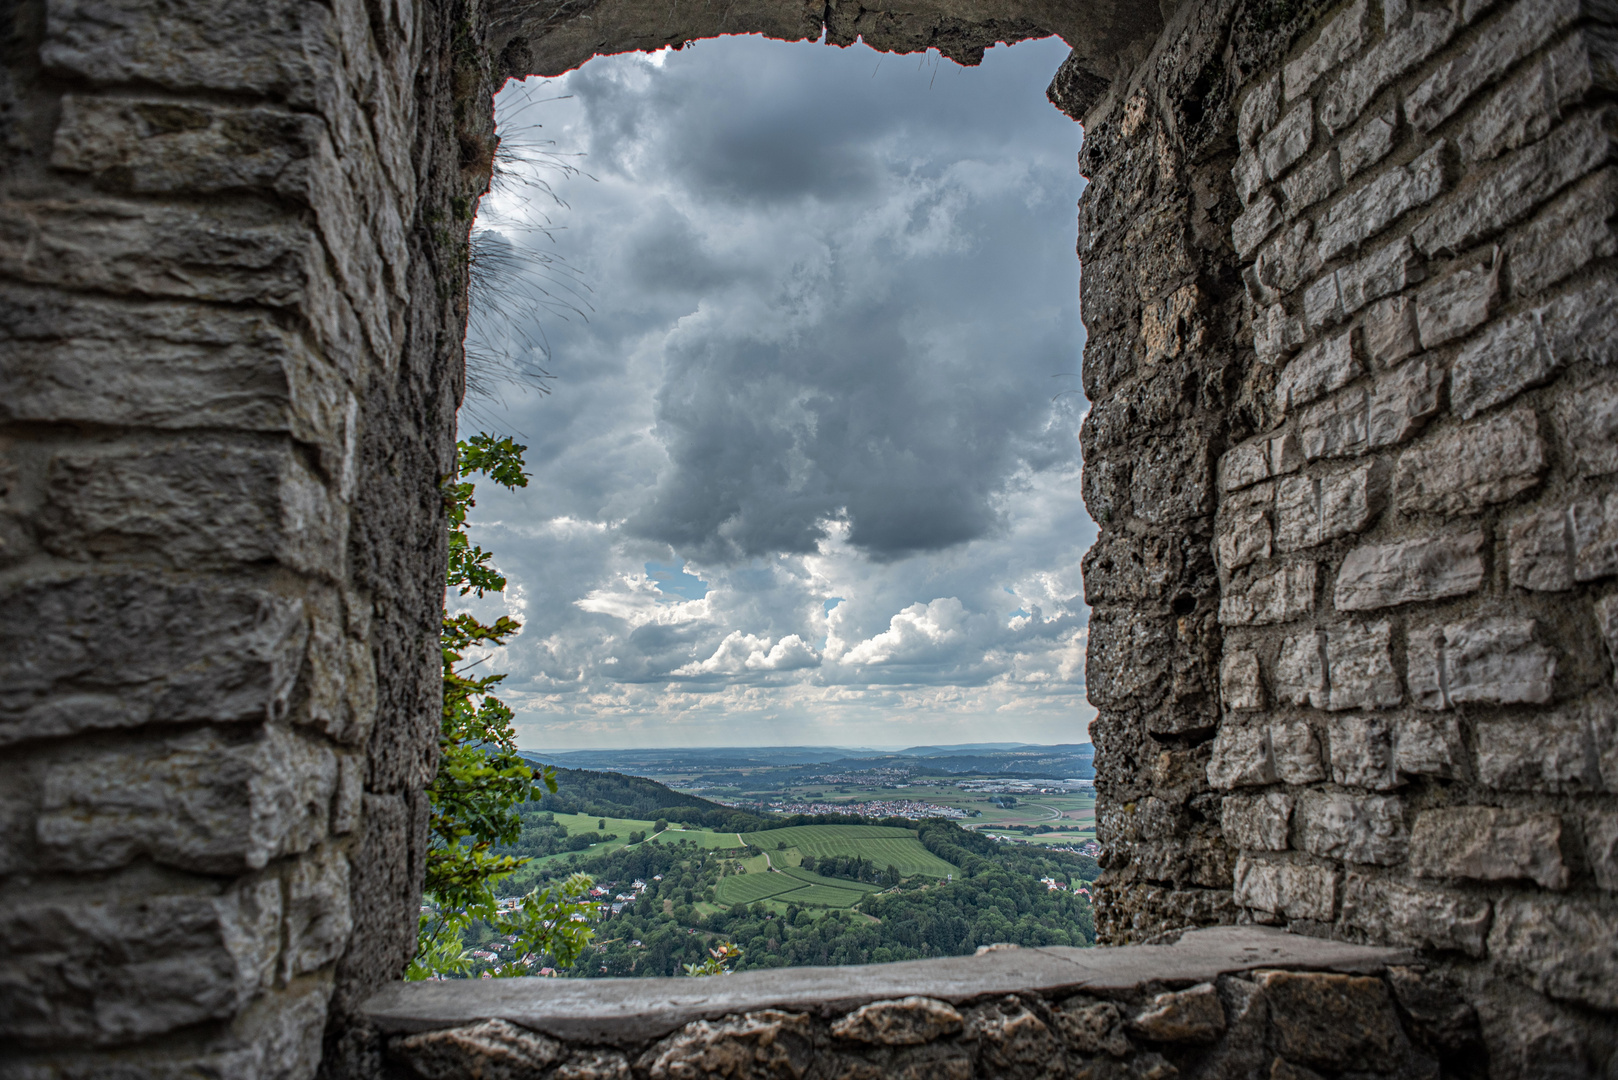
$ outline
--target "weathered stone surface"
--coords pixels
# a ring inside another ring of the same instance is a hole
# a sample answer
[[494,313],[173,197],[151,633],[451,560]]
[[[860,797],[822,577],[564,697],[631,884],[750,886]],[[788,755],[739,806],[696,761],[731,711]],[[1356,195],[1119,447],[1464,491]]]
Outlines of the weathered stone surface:
[[1269,1002],[1277,1049],[1285,1059],[1316,1067],[1377,1069],[1395,1058],[1407,1045],[1385,984],[1379,979],[1358,976],[1274,971],[1258,973],[1255,978]]
[[1129,1022],[1130,1031],[1147,1040],[1159,1042],[1213,1042],[1225,1031],[1226,1020],[1217,989],[1213,984],[1204,982],[1181,991],[1161,993],[1155,996],[1144,1010]]
[[1325,708],[1328,700],[1326,678],[1325,645],[1322,634],[1311,630],[1283,638],[1272,675],[1272,682],[1276,698],[1287,704]]
[[1316,233],[1321,261],[1329,261],[1376,235],[1406,213],[1434,201],[1445,189],[1448,179],[1444,162],[1447,144],[1441,140],[1406,166],[1390,169],[1335,203],[1317,223]]
[[948,1003],[921,996],[911,996],[902,999],[872,1002],[832,1023],[831,1032],[835,1037],[880,1045],[918,1045],[960,1032],[964,1023],[960,1014]]
[[1520,588],[1538,591],[1564,591],[1574,586],[1572,546],[1567,510],[1553,509],[1533,512],[1507,522],[1508,578],[1511,584]]
[[66,735],[81,731],[201,720],[247,722],[280,715],[286,708],[303,655],[306,627],[300,606],[262,590],[170,583],[149,576],[117,574],[40,583],[15,589],[2,599],[11,617],[0,626],[0,680],[7,688],[6,700],[0,703],[0,744]]
[[1442,363],[1431,357],[1420,357],[1378,377],[1368,402],[1368,447],[1374,449],[1397,445],[1413,437],[1440,411],[1443,387],[1447,373]]
[[1222,724],[1215,738],[1213,749],[1207,768],[1208,784],[1216,790],[1225,790],[1242,786],[1262,786],[1276,782],[1277,777],[1271,752],[1268,730],[1261,726],[1239,726]]
[[1608,495],[1602,498],[1573,503],[1568,513],[1573,552],[1573,575],[1576,582],[1594,581],[1618,572],[1618,496]]
[[1288,110],[1275,126],[1258,141],[1257,152],[1266,176],[1271,180],[1277,180],[1313,146],[1314,128],[1314,111],[1312,102],[1301,102]]
[[1221,829],[1227,840],[1243,851],[1281,851],[1287,849],[1290,818],[1293,807],[1293,797],[1282,793],[1271,792],[1254,795],[1227,795],[1222,801]]
[[1397,785],[1398,779],[1395,769],[1392,722],[1384,718],[1360,716],[1333,716],[1328,725],[1328,737],[1333,779],[1338,784],[1375,790],[1389,790]]
[[1365,391],[1355,389],[1305,409],[1301,416],[1301,440],[1305,458],[1310,461],[1326,458],[1356,456],[1368,450],[1369,428],[1368,400]]
[[1122,1057],[1130,1053],[1132,1047],[1123,1030],[1123,1019],[1116,1005],[1109,1001],[1098,1001],[1092,998],[1080,997],[1069,1000],[1051,1011],[1057,1029],[1069,1044],[1080,1053],[1091,1055],[1105,1053],[1115,1057]]
[[1334,711],[1362,708],[1390,708],[1402,703],[1402,690],[1391,660],[1391,624],[1384,621],[1370,624],[1349,624],[1334,628],[1328,632],[1325,647],[1328,664],[1329,697],[1327,707]]
[[1618,1009],[1618,909],[1609,901],[1584,899],[1514,896],[1498,902],[1488,942],[1489,954],[1502,964],[1527,975],[1531,985],[1552,997],[1605,1010]]
[[1390,242],[1379,249],[1318,279],[1306,289],[1303,300],[1303,321],[1311,332],[1340,322],[1374,301],[1391,296],[1423,279],[1424,265],[1406,235]]
[[1461,252],[1487,236],[1520,219],[1563,188],[1607,163],[1611,151],[1608,119],[1601,111],[1578,114],[1541,140],[1512,153],[1487,170],[1475,170],[1463,185],[1413,230],[1412,238],[1417,249],[1429,257],[1442,252]]
[[1465,336],[1488,320],[1500,298],[1499,276],[1501,261],[1497,254],[1492,264],[1484,263],[1460,269],[1420,290],[1416,297],[1416,317],[1422,348],[1431,349]]
[[1233,584],[1221,598],[1219,620],[1224,626],[1266,625],[1290,621],[1312,611],[1315,603],[1316,566],[1312,561],[1281,568],[1269,574],[1257,574],[1244,586]]
[[1555,415],[1564,453],[1578,475],[1585,477],[1607,476],[1618,471],[1618,387],[1606,379],[1573,388],[1557,401]]
[[1531,410],[1522,409],[1445,431],[1402,453],[1394,477],[1395,502],[1404,513],[1432,512],[1452,516],[1475,513],[1488,505],[1509,499],[1539,484],[1548,464],[1543,441],[1539,436],[1537,418]]
[[1270,724],[1270,746],[1278,779],[1286,784],[1308,784],[1324,779],[1326,774],[1321,758],[1319,741],[1314,731],[1307,722],[1300,720],[1282,720]]
[[1600,888],[1608,892],[1618,892],[1618,816],[1596,809],[1586,814],[1583,822],[1586,856],[1586,860]]
[[1483,957],[1491,915],[1490,901],[1475,896],[1406,884],[1384,878],[1375,878],[1359,873],[1348,874],[1344,885],[1342,923],[1374,937],[1421,948],[1458,951],[1473,957]]
[[273,880],[243,883],[219,895],[149,894],[140,898],[44,898],[10,903],[0,915],[0,1036],[22,1045],[56,1043],[68,1038],[96,1045],[115,1045],[157,1035],[200,1022],[232,1017],[272,978],[280,942],[281,896],[279,884]]
[[325,848],[297,861],[286,881],[284,909],[285,946],[282,953],[281,980],[287,982],[299,975],[314,971],[336,959],[347,945],[352,929],[350,909],[350,866],[346,855],[333,848]]
[[1278,411],[1282,414],[1315,400],[1351,382],[1365,371],[1357,347],[1359,332],[1355,329],[1326,340],[1302,352],[1287,365],[1277,383],[1276,394]]
[[1408,839],[1401,800],[1393,796],[1359,795],[1310,789],[1300,795],[1296,813],[1305,850],[1322,857],[1339,859],[1349,862],[1391,865],[1404,861]]
[[998,1001],[976,1007],[968,1012],[968,1033],[977,1039],[979,1050],[979,1068],[993,1075],[1023,1075],[1031,1077],[1058,1077],[1066,1075],[1066,1064],[1059,1037],[1018,997],[1008,996]]
[[1343,185],[1338,152],[1333,148],[1306,165],[1295,170],[1281,182],[1280,187],[1286,208],[1286,217],[1294,217],[1338,191]]
[[1285,305],[1277,303],[1260,311],[1254,321],[1254,348],[1261,363],[1273,364],[1296,349],[1304,341],[1304,327],[1300,320],[1288,314]]
[[1618,686],[1618,594],[1601,598],[1594,604],[1594,612],[1596,621],[1606,645],[1609,661],[1613,664],[1614,676],[1614,684]]
[[57,764],[46,773],[37,833],[42,856],[54,866],[101,869],[115,868],[143,855],[172,866],[219,874],[261,868],[273,857],[305,850],[325,834],[336,780],[336,762],[331,752],[273,726],[247,742],[228,741],[213,729],[204,729],[129,751],[109,751]]
[[1480,531],[1383,544],[1365,545],[1350,552],[1342,561],[1334,591],[1334,606],[1341,611],[1370,610],[1461,595],[1477,590],[1483,584],[1484,570],[1481,554],[1484,539]]
[[714,1021],[697,1020],[650,1048],[636,1065],[655,1080],[681,1080],[712,1075],[767,1078],[774,1080],[802,1080],[813,1061],[812,1028],[808,1017],[772,1009],[747,1013],[743,1016]]
[[1465,763],[1465,750],[1457,721],[1451,717],[1430,717],[1419,715],[1398,717],[1395,729],[1395,765],[1400,774],[1452,778],[1460,775]]
[[619,1052],[600,1049],[578,1050],[550,1074],[552,1080],[631,1080],[632,1068],[626,1056]]
[[396,1038],[389,1045],[390,1055],[404,1062],[424,1080],[460,1080],[465,1077],[478,1077],[484,1080],[533,1080],[567,1054],[564,1046],[556,1040],[501,1019],[491,1019],[475,1025]]
[[1270,558],[1272,534],[1269,513],[1273,486],[1266,483],[1241,492],[1223,502],[1216,523],[1216,544],[1220,570],[1226,574],[1256,561]]
[[1390,367],[1420,350],[1416,318],[1416,304],[1407,296],[1396,296],[1374,303],[1367,309],[1364,325],[1364,339],[1366,354],[1379,367]]
[[1498,704],[1546,703],[1552,700],[1557,663],[1554,651],[1534,641],[1536,623],[1532,620],[1511,618],[1483,618],[1444,625],[1440,641],[1436,627],[1410,631],[1408,677],[1413,699],[1425,708],[1440,709],[1471,702]]
[[[1315,245],[1310,242],[1314,224],[1306,218],[1288,224],[1258,250],[1251,265],[1243,270],[1243,282],[1254,304],[1266,309],[1278,304],[1301,283],[1320,272],[1320,265]],[[1295,329],[1284,322],[1280,327],[1271,329],[1272,337],[1280,335],[1266,347],[1266,363],[1270,352],[1278,355],[1301,341],[1301,325]],[[1283,193],[1290,191],[1296,182],[1295,177],[1283,184]]]
[[1238,862],[1235,874],[1234,895],[1237,903],[1250,909],[1291,918],[1329,923],[1335,912],[1338,875],[1328,867],[1304,863],[1270,861],[1243,856]]
[[1475,730],[1477,776],[1480,783],[1492,789],[1508,791],[1582,793],[1602,790],[1591,731],[1583,716],[1574,711],[1563,711],[1540,717],[1478,720]]
[[1261,136],[1271,128],[1280,117],[1281,95],[1281,76],[1277,74],[1255,84],[1246,92],[1239,109],[1237,121],[1237,132],[1240,146],[1252,148]]
[[1418,814],[1411,829],[1410,850],[1412,871],[1419,877],[1493,881],[1530,879],[1546,889],[1565,889],[1570,876],[1561,854],[1563,828],[1559,815],[1482,807],[1458,807],[1430,810]]
[[1513,294],[1520,297],[1532,296],[1562,281],[1595,260],[1618,254],[1618,233],[1613,232],[1612,219],[1618,212],[1618,173],[1609,168],[1590,176],[1554,201],[1506,243],[1507,265]]
[[1313,42],[1283,68],[1285,97],[1290,101],[1309,91],[1320,77],[1338,64],[1355,55],[1364,43],[1367,30],[1367,4],[1362,0],[1358,1],[1327,24]]
[[1235,711],[1249,711],[1263,709],[1264,697],[1257,654],[1250,650],[1228,650],[1221,659],[1220,679],[1221,699],[1226,708]]
[[1367,168],[1382,160],[1391,150],[1399,132],[1399,114],[1397,109],[1391,109],[1382,114],[1370,117],[1357,130],[1339,140],[1339,158],[1342,180],[1346,182]]
[[1457,28],[1457,21],[1451,11],[1434,9],[1414,12],[1408,26],[1390,33],[1327,83],[1321,95],[1321,115],[1323,124],[1334,134],[1350,126],[1383,89],[1446,45]]
[[1282,215],[1275,199],[1266,193],[1252,200],[1242,214],[1238,216],[1232,226],[1232,238],[1239,257],[1246,259],[1269,236],[1282,221]]

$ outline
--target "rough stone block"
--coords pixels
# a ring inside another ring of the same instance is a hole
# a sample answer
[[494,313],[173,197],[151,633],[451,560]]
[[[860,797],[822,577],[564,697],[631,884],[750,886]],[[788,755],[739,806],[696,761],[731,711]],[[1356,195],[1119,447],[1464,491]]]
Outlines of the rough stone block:
[[1598,900],[1517,895],[1499,901],[1488,941],[1488,953],[1505,968],[1526,974],[1532,987],[1556,999],[1574,1002],[1609,1011],[1618,1010],[1618,910]]
[[1271,529],[1268,513],[1272,496],[1271,485],[1266,483],[1227,497],[1222,503],[1216,524],[1216,550],[1221,571],[1226,574],[1261,559],[1269,559],[1271,552]]
[[1561,854],[1563,827],[1559,815],[1489,807],[1454,807],[1423,811],[1417,815],[1410,835],[1410,857],[1413,874],[1426,878],[1455,878],[1483,881],[1532,880],[1544,888],[1565,889],[1570,876]]
[[1376,235],[1406,213],[1434,201],[1446,189],[1448,179],[1445,164],[1446,143],[1440,141],[1406,166],[1388,170],[1334,204],[1316,224],[1320,260],[1327,262]]
[[1059,1039],[1033,1010],[1016,997],[1008,996],[998,1001],[978,1006],[968,1011],[967,1032],[977,1040],[980,1069],[992,1075],[1046,1075],[1051,1063],[1062,1060],[1062,1047]]
[[1401,717],[1395,723],[1395,765],[1400,774],[1452,778],[1461,775],[1465,760],[1465,749],[1457,721],[1451,717],[1428,717],[1418,715]]
[[1618,171],[1608,168],[1593,175],[1566,192],[1521,229],[1513,233],[1505,243],[1512,295],[1527,298],[1547,289],[1580,270],[1593,261],[1618,254],[1618,236],[1611,221],[1618,212]]
[[1277,525],[1275,537],[1277,547],[1283,551],[1299,550],[1363,531],[1380,511],[1384,502],[1386,487],[1386,472],[1372,464],[1317,478],[1304,477],[1284,479],[1277,484]]
[[1350,872],[1344,886],[1342,921],[1344,925],[1364,932],[1376,939],[1423,948],[1458,951],[1473,957],[1483,957],[1491,913],[1489,900]]
[[0,1036],[15,1045],[58,1044],[68,1039],[102,1047],[140,1040],[202,1022],[232,1018],[271,980],[280,943],[281,895],[279,883],[273,880],[242,883],[217,895],[154,892],[138,897],[59,895],[15,900],[0,917]]
[[213,729],[203,729],[134,749],[105,751],[54,765],[46,772],[37,835],[42,857],[52,865],[82,870],[115,868],[143,855],[163,864],[208,873],[230,873],[264,867],[271,858],[305,850],[326,835],[336,778],[336,760],[329,750],[272,726],[245,743],[228,739]]
[[1336,906],[1337,874],[1329,868],[1309,864],[1273,862],[1244,856],[1237,861],[1233,894],[1238,905],[1270,914],[1324,922],[1332,919]]
[[1356,54],[1364,43],[1367,29],[1367,4],[1364,0],[1356,2],[1326,25],[1312,43],[1283,68],[1285,97],[1290,101],[1308,92],[1323,74]]
[[1250,649],[1227,649],[1221,661],[1221,698],[1226,708],[1235,711],[1252,711],[1264,708],[1264,699],[1257,655]]
[[458,1080],[463,1077],[475,1076],[490,1080],[517,1080],[538,1074],[566,1056],[566,1047],[555,1039],[499,1018],[462,1027],[398,1037],[389,1042],[389,1056],[407,1063],[414,1072],[425,1080]]
[[1219,471],[1221,490],[1227,493],[1251,486],[1271,477],[1289,474],[1302,467],[1302,456],[1295,437],[1289,433],[1245,443],[1231,450],[1220,460]]
[[1369,397],[1368,444],[1371,450],[1401,444],[1418,434],[1441,409],[1442,392],[1447,373],[1442,364],[1434,358],[1423,356],[1378,377]]
[[1481,531],[1358,547],[1346,555],[1340,568],[1334,592],[1334,605],[1339,611],[1371,610],[1462,595],[1479,589],[1485,576],[1481,552],[1485,540]]
[[1544,138],[1503,158],[1486,172],[1473,171],[1467,182],[1417,226],[1411,235],[1417,250],[1430,257],[1442,252],[1460,253],[1487,236],[1519,220],[1562,189],[1606,164],[1611,156],[1611,121],[1606,110],[1578,114]]
[[1265,175],[1272,181],[1278,179],[1295,163],[1306,154],[1313,144],[1314,130],[1313,102],[1304,101],[1291,108],[1270,131],[1260,138],[1257,147],[1258,155],[1264,166]]
[[905,998],[874,1002],[863,1006],[834,1022],[831,1027],[833,1037],[878,1045],[919,1045],[958,1033],[965,1024],[959,1012],[946,1002],[922,996],[910,996]]
[[1289,825],[1294,801],[1290,795],[1271,792],[1253,795],[1228,795],[1222,801],[1221,830],[1228,842],[1243,851],[1281,851],[1287,849]]
[[1488,25],[1470,44],[1416,87],[1405,99],[1405,113],[1412,125],[1423,131],[1430,131],[1454,114],[1474,94],[1501,79],[1510,68],[1525,58],[1584,13],[1585,4],[1578,0],[1544,0],[1534,3],[1518,3],[1509,8],[1502,18]]
[[1254,347],[1259,361],[1268,364],[1273,364],[1296,349],[1303,341],[1304,334],[1302,322],[1288,314],[1283,304],[1277,303],[1261,311],[1254,319]]
[[1225,790],[1245,786],[1263,786],[1276,782],[1277,776],[1272,756],[1268,729],[1258,726],[1239,726],[1223,723],[1216,736],[1207,768],[1208,785],[1217,790]]
[[1391,367],[1420,350],[1415,314],[1415,304],[1409,297],[1395,296],[1373,304],[1367,309],[1364,325],[1364,341],[1366,354],[1378,367]]
[[1587,359],[1606,366],[1618,358],[1618,342],[1606,331],[1618,317],[1618,287],[1603,277],[1566,295],[1500,323],[1463,348],[1455,363],[1451,381],[1451,406],[1464,419],[1510,399],[1524,390],[1549,380],[1563,366]]
[[1356,456],[1369,450],[1369,395],[1363,390],[1350,390],[1328,400],[1306,408],[1300,417],[1302,449],[1306,460],[1313,461],[1325,458]]
[[1388,719],[1372,716],[1333,716],[1328,724],[1328,740],[1331,758],[1333,781],[1341,785],[1383,791],[1396,787],[1399,783],[1394,761],[1393,725]]
[[192,721],[250,722],[284,714],[302,661],[307,627],[299,604],[264,591],[171,583],[140,575],[108,575],[26,585],[0,599],[10,618],[0,621],[0,682],[8,691],[0,707],[0,745],[21,740],[57,737],[84,731]]
[[1318,856],[1357,863],[1392,865],[1404,861],[1408,841],[1401,800],[1394,796],[1360,795],[1311,789],[1300,795],[1296,813],[1304,849]]
[[1211,983],[1200,983],[1184,990],[1157,994],[1143,1011],[1130,1020],[1129,1030],[1149,1041],[1177,1043],[1186,1042],[1199,1043],[1214,1042],[1224,1031],[1227,1024],[1217,988]]
[[1561,118],[1563,111],[1598,87],[1612,89],[1612,44],[1604,35],[1592,30],[1579,30],[1552,47],[1543,57],[1502,84],[1456,138],[1461,154],[1469,160],[1487,160],[1544,137]]
[[1286,208],[1286,217],[1294,217],[1338,191],[1343,185],[1338,152],[1333,147],[1308,164],[1295,170],[1281,182],[1280,186]]
[[1281,568],[1272,573],[1256,575],[1244,586],[1232,584],[1221,597],[1219,620],[1222,625],[1268,625],[1291,621],[1315,610],[1316,566],[1311,562]]
[[1597,599],[1594,606],[1596,621],[1605,642],[1609,659],[1614,667],[1614,684],[1618,686],[1618,594]]
[[1283,783],[1297,785],[1313,783],[1327,777],[1322,761],[1319,742],[1313,729],[1304,720],[1283,720],[1271,724],[1269,731],[1269,741],[1277,777]]
[[1377,95],[1403,75],[1431,56],[1448,43],[1458,27],[1456,17],[1446,9],[1415,11],[1406,27],[1389,33],[1379,42],[1329,81],[1321,95],[1321,121],[1334,134],[1352,125]]
[[1587,862],[1600,888],[1608,892],[1618,892],[1618,816],[1595,808],[1584,815],[1583,824]]
[[1341,177],[1343,182],[1347,182],[1364,170],[1384,159],[1391,150],[1399,132],[1399,114],[1397,109],[1389,109],[1383,114],[1371,117],[1355,131],[1343,137],[1338,143]]
[[1595,581],[1618,572],[1618,495],[1608,495],[1600,499],[1594,499],[1573,503],[1568,512],[1573,553],[1573,573],[1577,582]]
[[1273,196],[1266,193],[1250,201],[1245,210],[1232,223],[1232,237],[1234,246],[1239,257],[1245,260],[1258,248],[1281,223],[1282,217],[1279,206]]
[[1556,402],[1555,417],[1565,457],[1579,477],[1607,476],[1618,471],[1618,386],[1609,380],[1599,379],[1570,389]]
[[1514,704],[1521,703],[1542,704],[1551,701],[1557,664],[1554,651],[1534,642],[1535,621],[1518,618],[1479,618],[1444,625],[1441,639],[1435,626],[1409,631],[1409,683],[1414,701],[1426,709],[1444,709],[1460,703]]
[[1281,645],[1272,679],[1275,694],[1279,702],[1300,706],[1307,705],[1317,708],[1325,708],[1327,701],[1327,693],[1323,641],[1316,631],[1310,630],[1299,634],[1286,636]]
[[1401,454],[1394,475],[1395,503],[1406,514],[1429,512],[1451,517],[1477,513],[1488,505],[1508,500],[1538,485],[1549,466],[1535,413],[1527,408],[1446,430]]
[[1123,1020],[1115,1003],[1078,996],[1065,1002],[1052,1010],[1052,1018],[1056,1027],[1071,1047],[1081,1053],[1091,1055],[1105,1053],[1114,1057],[1124,1057],[1131,1052],[1132,1047],[1123,1031]]
[[281,978],[283,982],[318,969],[338,958],[348,945],[353,928],[350,911],[350,866],[346,855],[334,849],[324,848],[298,861],[287,878],[284,907],[285,946],[281,960]]
[[1238,114],[1238,138],[1240,146],[1247,148],[1255,146],[1259,138],[1271,128],[1280,117],[1281,97],[1281,77],[1277,74],[1253,86],[1243,98]]
[[[572,1056],[550,1073],[551,1080],[632,1080],[633,1070],[628,1058],[623,1053],[597,1048],[575,1050]],[[940,1080],[955,1080],[945,1069],[939,1073]],[[912,1080],[906,1074],[911,1070],[905,1070],[898,1075],[903,1080]]]
[[1601,791],[1603,787],[1597,767],[1593,735],[1584,718],[1576,712],[1561,712],[1529,718],[1478,720],[1475,727],[1476,763],[1479,782],[1494,790],[1577,794]]
[[1343,316],[1351,315],[1373,301],[1393,295],[1423,279],[1426,269],[1408,237],[1400,237],[1357,261],[1340,268],[1335,274]]
[[1255,149],[1249,148],[1243,150],[1238,156],[1236,165],[1232,169],[1232,176],[1239,199],[1244,206],[1251,202],[1253,196],[1262,190],[1266,182],[1263,164]]
[[338,577],[347,543],[347,516],[321,479],[300,462],[289,444],[269,449],[205,438],[90,450],[66,450],[55,455],[48,466],[46,500],[38,519],[42,545],[54,553],[79,560],[137,552],[156,556],[177,567],[226,566],[276,560],[297,570]]
[[1574,586],[1571,536],[1567,511],[1561,508],[1533,512],[1507,522],[1508,576],[1510,583],[1520,588],[1536,591],[1562,591]]
[[759,1077],[774,1080],[802,1080],[813,1058],[813,1030],[809,1017],[768,1009],[730,1018],[694,1021],[647,1050],[636,1063],[636,1073],[644,1073],[657,1080],[679,1080],[710,1075]]
[[1329,1070],[1378,1069],[1407,1052],[1408,1044],[1385,983],[1374,977],[1305,972],[1266,971],[1257,973],[1255,978],[1268,1002],[1277,1051],[1286,1060]]
[[1499,281],[1500,257],[1496,254],[1491,265],[1479,264],[1459,270],[1421,290],[1416,296],[1416,317],[1422,348],[1432,349],[1465,336],[1488,320],[1500,296]]
[[1320,267],[1314,244],[1310,242],[1314,224],[1306,219],[1288,224],[1256,252],[1252,265],[1243,270],[1244,283],[1256,306],[1265,307],[1278,303],[1310,277],[1319,273]]
[[1357,347],[1359,334],[1356,328],[1320,343],[1302,352],[1286,365],[1277,383],[1276,395],[1279,414],[1283,414],[1341,388],[1365,372]]

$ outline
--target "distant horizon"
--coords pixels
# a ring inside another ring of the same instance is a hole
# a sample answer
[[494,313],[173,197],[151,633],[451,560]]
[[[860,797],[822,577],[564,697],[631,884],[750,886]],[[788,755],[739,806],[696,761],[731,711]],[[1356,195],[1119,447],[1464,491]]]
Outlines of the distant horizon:
[[658,750],[683,751],[720,750],[775,750],[788,749],[853,751],[889,753],[924,747],[945,750],[977,749],[990,750],[1010,750],[1025,747],[1039,749],[1068,746],[1093,745],[1089,739],[1068,742],[1029,742],[1013,741],[989,743],[982,742],[954,743],[916,742],[857,746],[839,743],[721,743],[694,745],[589,746],[547,749],[523,747],[520,752],[539,754],[607,753],[628,753]]

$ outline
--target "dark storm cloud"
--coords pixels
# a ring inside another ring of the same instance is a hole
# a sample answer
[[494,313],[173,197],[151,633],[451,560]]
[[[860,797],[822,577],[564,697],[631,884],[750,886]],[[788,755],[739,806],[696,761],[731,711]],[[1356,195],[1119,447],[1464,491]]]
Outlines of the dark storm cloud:
[[[795,741],[902,714],[987,718],[1028,736],[1079,739],[1086,613],[1079,596],[1078,557],[1093,532],[1077,496],[1079,395],[1067,394],[1082,342],[1072,244],[1079,130],[1043,102],[1042,87],[1067,51],[1055,41],[992,51],[982,70],[850,49],[723,38],[679,53],[599,59],[541,91],[572,96],[546,106],[544,132],[596,179],[565,181],[556,245],[518,227],[521,204],[489,199],[483,219],[515,243],[561,254],[592,288],[590,319],[544,320],[556,381],[552,397],[513,399],[504,422],[529,445],[534,482],[519,494],[480,490],[476,529],[513,583],[503,601],[526,625],[499,659],[521,716],[545,732],[527,745],[661,741],[688,736],[634,733],[652,717],[708,741]],[[680,559],[702,589],[660,588]],[[909,741],[945,739],[943,727]]]

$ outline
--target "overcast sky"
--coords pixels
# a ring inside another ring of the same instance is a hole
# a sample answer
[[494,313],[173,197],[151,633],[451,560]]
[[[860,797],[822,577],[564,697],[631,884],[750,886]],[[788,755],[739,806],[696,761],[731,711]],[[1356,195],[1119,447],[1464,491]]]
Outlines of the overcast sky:
[[728,37],[658,54],[601,58],[562,78],[515,84],[499,100],[505,134],[519,148],[550,139],[589,175],[551,180],[567,209],[551,208],[554,241],[530,228],[543,193],[511,184],[485,201],[480,221],[520,252],[562,257],[588,288],[588,321],[536,308],[532,295],[504,302],[511,316],[480,321],[482,337],[508,350],[545,335],[553,394],[512,392],[463,414],[462,429],[512,433],[529,446],[530,487],[512,495],[482,483],[472,529],[512,583],[501,602],[476,605],[486,615],[510,609],[526,628],[489,666],[504,671],[524,748],[809,744],[884,746],[983,741],[1084,742],[1092,712],[1083,695],[1086,620],[1078,563],[1096,533],[1079,499],[1080,326],[1074,250],[1080,128],[1046,103],[1042,91],[1068,50],[1056,39],[991,50],[981,67],[820,45]]

